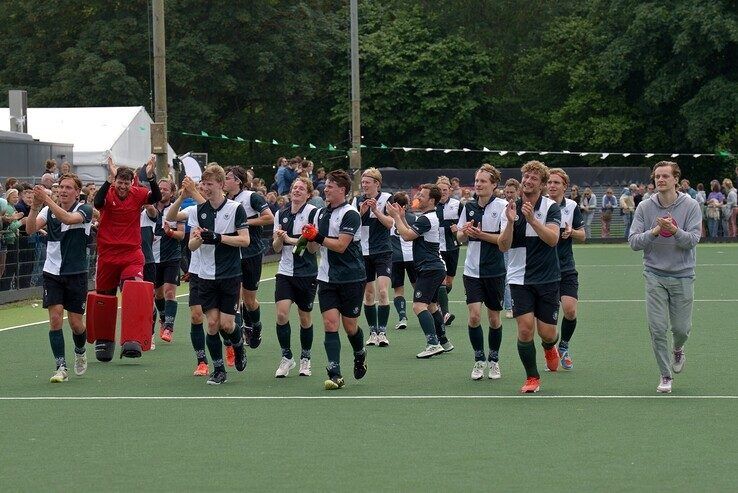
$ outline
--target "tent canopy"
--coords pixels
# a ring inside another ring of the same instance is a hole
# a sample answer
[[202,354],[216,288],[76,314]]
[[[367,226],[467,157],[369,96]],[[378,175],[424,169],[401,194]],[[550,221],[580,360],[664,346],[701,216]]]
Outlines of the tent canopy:
[[[76,172],[83,181],[103,181],[107,178],[106,161],[109,152],[112,156],[116,164],[133,167],[139,167],[147,161],[151,153],[150,125],[153,121],[143,106],[130,107],[39,108],[28,108],[28,133],[40,141],[63,143],[70,143],[74,145],[73,156],[70,160]],[[9,112],[8,108],[0,108],[0,130],[10,130]],[[167,161],[171,164],[175,154],[169,145]]]

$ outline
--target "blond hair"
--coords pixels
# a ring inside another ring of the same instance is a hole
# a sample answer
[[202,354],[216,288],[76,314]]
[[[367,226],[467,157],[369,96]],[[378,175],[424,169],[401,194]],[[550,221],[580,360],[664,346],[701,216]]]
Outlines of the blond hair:
[[361,176],[364,177],[366,176],[375,180],[381,185],[382,183],[382,175],[380,171],[376,168],[372,167],[367,169],[363,172]]
[[450,189],[451,185],[449,178],[446,176],[442,175],[437,177],[436,185],[446,184]]
[[201,181],[208,181],[212,180],[224,185],[226,175],[224,169],[220,165],[215,162],[210,162],[205,168],[203,172],[201,177]]
[[522,175],[523,174],[531,172],[538,174],[541,179],[541,181],[544,185],[548,180],[549,174],[549,169],[545,164],[541,162],[536,160],[532,160],[525,163],[521,168]]
[[493,183],[499,184],[501,179],[501,175],[499,171],[495,167],[488,163],[484,163],[478,169],[475,173],[475,175],[480,172],[485,172],[490,174],[490,181]]
[[564,185],[567,186],[569,185],[569,178],[567,173],[561,168],[552,168],[550,169],[549,170],[549,175],[551,175],[555,174],[561,177],[564,182]]

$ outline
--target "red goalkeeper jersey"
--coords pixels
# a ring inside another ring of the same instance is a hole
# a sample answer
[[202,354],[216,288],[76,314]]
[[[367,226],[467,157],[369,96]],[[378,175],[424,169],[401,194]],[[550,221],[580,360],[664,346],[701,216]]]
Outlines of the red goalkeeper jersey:
[[142,206],[146,203],[149,192],[148,188],[133,185],[125,199],[121,200],[112,185],[109,189],[105,199],[105,204],[101,211],[97,239],[99,256],[109,258],[130,253],[141,249],[140,216]]

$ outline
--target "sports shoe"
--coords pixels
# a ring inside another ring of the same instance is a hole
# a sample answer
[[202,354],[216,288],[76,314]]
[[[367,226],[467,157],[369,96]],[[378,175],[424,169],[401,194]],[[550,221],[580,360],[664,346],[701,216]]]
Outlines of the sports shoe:
[[51,377],[50,380],[51,383],[59,383],[68,381],[68,372],[66,368],[62,366],[57,369]]
[[554,346],[548,349],[544,349],[544,354],[546,362],[546,366],[548,370],[552,372],[556,372],[558,368],[559,362],[559,355],[557,347]]
[[153,333],[152,335],[152,339],[150,345],[150,349],[148,350],[152,351],[156,349],[155,340],[154,342]]
[[501,373],[499,365],[499,362],[493,361],[489,361],[488,364],[488,378],[491,379],[500,379],[501,377]]
[[481,380],[484,376],[484,372],[486,365],[486,361],[475,361],[473,368],[471,372],[471,380]]
[[506,310],[505,317],[508,319],[512,319],[513,317],[514,319],[512,310]]
[[424,350],[416,355],[417,358],[422,359],[426,359],[439,354],[442,354],[444,351],[443,347],[439,344],[428,344]]
[[366,346],[377,346],[379,341],[378,340],[378,334],[374,332],[371,332],[369,337],[367,341],[366,342]]
[[567,348],[560,351],[560,363],[562,368],[566,370],[571,370],[573,367],[573,361]]
[[535,377],[528,377],[525,382],[521,389],[521,393],[535,393],[539,391],[540,387],[540,379]]
[[354,377],[358,380],[364,377],[367,371],[366,358],[366,351],[364,350],[359,353],[354,355]]
[[126,357],[127,358],[137,358],[141,357],[142,353],[142,349],[141,344],[137,341],[125,341],[121,346],[120,358]]
[[165,328],[163,324],[163,321],[160,320],[159,331],[159,336],[162,340],[164,334]]
[[88,366],[86,352],[85,353],[79,354],[75,353],[74,371],[77,376],[83,375],[86,371]]
[[377,342],[378,346],[383,347],[385,347],[389,346],[389,342],[387,337],[385,333],[381,333],[377,334]]
[[660,379],[660,383],[657,387],[657,392],[660,393],[671,393],[672,389],[672,378],[668,377],[663,377],[663,375]]
[[206,382],[206,384],[211,385],[219,385],[227,382],[227,373],[224,371],[220,371],[214,370],[210,377]]
[[208,376],[209,372],[208,364],[205,362],[199,362],[196,368],[193,373],[193,376]]
[[441,344],[441,348],[442,347],[444,352],[449,352],[453,350],[454,348],[453,344],[448,340],[446,342]]
[[232,346],[226,346],[226,363],[228,367],[234,367],[235,365],[235,354],[234,350]]
[[307,358],[301,358],[300,361],[299,375],[302,376],[311,376],[312,372],[311,371],[311,360]]
[[173,332],[170,328],[165,328],[161,335],[161,339],[165,342],[170,343],[172,342]]
[[673,353],[673,357],[672,368],[675,373],[681,373],[685,364],[686,358],[683,348],[677,348],[679,349],[674,349]]
[[398,330],[403,330],[407,328],[408,324],[408,322],[406,318],[404,318],[400,320],[399,321],[395,326],[395,329]]
[[251,347],[251,338],[253,330],[253,328],[245,325],[242,325],[242,331],[244,343],[248,346]]
[[340,375],[336,375],[331,377],[327,380],[324,383],[325,390],[336,390],[342,388],[345,384],[344,379]]
[[293,358],[287,358],[283,356],[277,369],[275,373],[275,378],[284,378],[288,376],[291,369],[295,368],[296,364]]
[[258,348],[262,342],[261,333],[262,329],[260,325],[252,327],[249,343],[249,346],[254,349]]
[[247,363],[247,357],[245,351],[244,343],[240,342],[237,346],[233,346],[235,361],[235,367],[237,371],[241,372],[245,370]]
[[455,315],[449,312],[444,315],[444,325],[446,326],[450,326],[455,319]]

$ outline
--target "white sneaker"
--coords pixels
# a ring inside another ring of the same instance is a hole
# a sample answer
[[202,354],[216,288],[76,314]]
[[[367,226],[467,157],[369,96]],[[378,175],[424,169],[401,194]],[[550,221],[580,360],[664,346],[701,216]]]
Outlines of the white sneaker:
[[398,330],[403,330],[407,328],[408,322],[406,318],[402,318],[395,326],[395,329]]
[[300,364],[299,375],[302,376],[311,376],[311,360],[307,358],[301,358],[300,360]]
[[512,310],[507,310],[505,314],[505,316],[507,319],[511,319],[513,318],[513,314]]
[[62,366],[62,367],[58,368],[51,377],[50,380],[51,383],[57,383],[66,382],[68,379],[68,372],[66,368]]
[[275,378],[283,378],[288,376],[291,369],[292,369],[296,366],[296,362],[291,358],[282,357],[278,368],[275,373]]
[[378,334],[374,332],[372,332],[369,337],[365,344],[368,346],[377,346],[379,341],[378,340]]
[[672,368],[675,373],[681,373],[685,364],[686,358],[683,348],[677,348],[679,349],[674,349],[673,354]]
[[152,338],[150,346],[150,350],[152,351],[156,349],[156,345],[152,335]]
[[74,371],[77,376],[83,375],[86,371],[88,366],[86,352],[82,354],[75,354]]
[[390,344],[389,343],[388,339],[385,333],[380,333],[378,334],[377,335],[377,342],[378,346],[382,347],[386,347]]
[[480,380],[484,377],[484,373],[486,365],[486,361],[475,361],[473,368],[471,372],[471,380]]
[[447,339],[447,342],[441,345],[444,351],[445,352],[449,352],[453,350],[454,348],[453,344],[449,341]]
[[426,359],[439,354],[443,353],[444,351],[443,347],[439,344],[430,344],[426,346],[425,350],[417,354],[416,357],[420,359]]
[[488,378],[491,379],[499,379],[501,378],[501,374],[499,364],[499,362],[492,361],[488,361],[488,371],[489,369]]
[[664,377],[662,376],[659,384],[657,387],[657,392],[662,393],[671,393],[672,389],[672,379],[668,377]]

